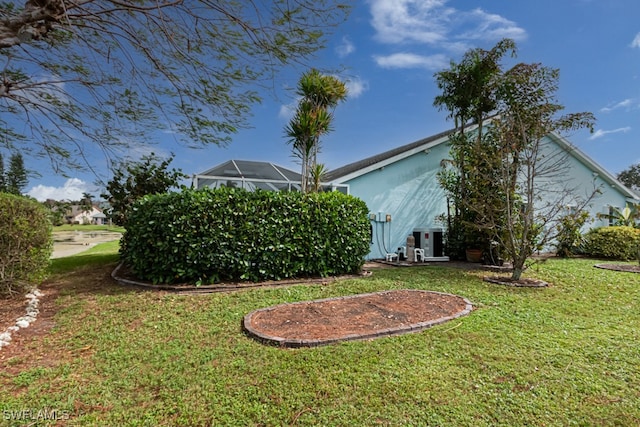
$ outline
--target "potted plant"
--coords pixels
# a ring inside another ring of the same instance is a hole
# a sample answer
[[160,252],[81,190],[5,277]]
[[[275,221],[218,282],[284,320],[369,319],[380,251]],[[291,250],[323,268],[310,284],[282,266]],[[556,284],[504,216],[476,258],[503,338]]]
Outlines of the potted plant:
[[482,258],[482,250],[478,248],[468,248],[465,250],[466,258],[467,262],[476,263],[477,263],[481,262]]

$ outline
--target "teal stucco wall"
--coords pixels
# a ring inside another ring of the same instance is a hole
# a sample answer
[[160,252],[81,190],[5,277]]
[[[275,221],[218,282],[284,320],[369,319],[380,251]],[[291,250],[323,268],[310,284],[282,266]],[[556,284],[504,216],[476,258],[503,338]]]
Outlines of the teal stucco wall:
[[[371,220],[372,228],[371,251],[366,259],[379,259],[405,245],[407,237],[417,228],[446,228],[439,218],[446,214],[446,197],[437,180],[437,174],[441,167],[442,160],[449,158],[449,144],[441,143],[424,150],[377,168],[373,168],[366,173],[341,182],[349,185],[351,194],[364,200],[375,219]],[[544,149],[544,163],[550,166],[548,174],[542,174],[538,179],[538,199],[534,201],[536,208],[545,209],[562,213],[563,210],[582,205],[584,200],[592,196],[587,208],[592,219],[588,227],[605,226],[608,222],[596,218],[597,213],[607,213],[610,206],[624,207],[629,197],[621,192],[619,186],[612,183],[613,178],[584,155],[574,156],[569,146],[556,139],[547,137]],[[386,221],[387,215],[391,215],[391,221]]]
[[[422,228],[443,227],[436,218],[446,212],[446,201],[444,193],[437,180],[436,174],[440,169],[441,160],[448,157],[449,144],[441,144],[429,149],[426,153],[422,151],[396,162],[374,170],[348,181],[351,194],[365,201],[371,213],[376,215],[381,214],[383,221],[372,220],[373,235],[369,259],[384,258],[386,253],[395,252],[399,246],[405,246],[407,237],[412,234],[413,228]],[[390,222],[384,221],[387,214],[392,216]]]

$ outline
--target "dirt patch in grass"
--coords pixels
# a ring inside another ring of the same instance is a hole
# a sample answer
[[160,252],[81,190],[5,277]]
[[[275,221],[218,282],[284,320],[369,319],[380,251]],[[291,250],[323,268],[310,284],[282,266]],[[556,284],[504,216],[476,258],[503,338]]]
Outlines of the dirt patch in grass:
[[254,311],[245,316],[243,326],[250,335],[265,342],[286,347],[319,346],[343,341],[368,339],[419,331],[469,313],[473,307],[470,302],[459,296],[428,291],[414,290],[395,290],[310,301],[283,304]]
[[[10,345],[0,348],[0,371],[8,373],[16,373],[34,366],[50,366],[55,363],[56,356],[50,354],[46,349],[45,339],[55,324],[54,317],[57,310],[56,303],[59,293],[56,287],[44,285],[39,288],[42,294],[39,300],[39,312],[35,322],[31,323],[27,328],[22,328],[11,333],[11,340]],[[4,331],[9,327],[15,325],[16,319],[25,315],[26,309],[26,301],[22,296],[3,300],[0,310],[0,331]]]
[[[123,289],[109,277],[114,267],[112,264],[103,266],[94,266],[79,269],[69,274],[59,276],[40,285],[39,289],[42,295],[39,300],[39,312],[36,320],[26,328],[22,328],[12,333],[10,345],[0,348],[0,372],[14,375],[22,371],[35,367],[51,367],[71,358],[76,358],[81,356],[84,349],[80,349],[72,353],[66,352],[61,352],[57,341],[65,339],[52,331],[56,325],[55,317],[57,312],[67,307],[74,302],[73,297],[64,296],[69,293],[75,296],[82,294],[113,294],[123,292],[136,292],[130,289]],[[15,325],[16,319],[25,315],[26,303],[24,296],[2,300],[0,311],[0,332],[11,326]],[[0,374],[0,390],[2,387],[2,378]]]
[[25,315],[28,301],[23,295],[15,295],[13,296],[4,296],[0,297],[0,333],[6,331],[8,327],[15,326],[16,319]]
[[624,272],[636,273],[640,273],[640,265],[620,264],[598,264],[594,267],[598,268]]

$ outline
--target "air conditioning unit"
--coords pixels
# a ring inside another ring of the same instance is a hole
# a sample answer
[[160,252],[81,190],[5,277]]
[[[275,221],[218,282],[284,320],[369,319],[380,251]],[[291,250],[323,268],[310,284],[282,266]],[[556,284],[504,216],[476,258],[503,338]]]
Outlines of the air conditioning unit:
[[443,230],[440,228],[415,228],[413,231],[413,236],[415,240],[415,247],[418,248],[423,249],[427,258],[438,257],[444,257],[444,251]]

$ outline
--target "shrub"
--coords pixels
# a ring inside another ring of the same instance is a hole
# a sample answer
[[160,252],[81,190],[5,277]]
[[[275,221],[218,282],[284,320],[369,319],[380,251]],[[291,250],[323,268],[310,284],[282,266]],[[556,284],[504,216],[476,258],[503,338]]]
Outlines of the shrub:
[[250,192],[239,189],[186,190],[182,192],[147,196],[133,205],[126,222],[121,251],[122,260],[140,278],[158,283],[189,282],[198,284],[213,283],[225,280],[275,280],[294,277],[335,275],[360,271],[369,250],[369,224],[366,204],[357,198],[336,192],[311,194],[260,191]]
[[589,219],[589,213],[586,211],[579,211],[564,216],[560,219],[556,227],[557,233],[555,247],[557,256],[564,258],[570,257],[583,251],[584,241],[584,237],[580,231]]
[[11,294],[28,290],[37,282],[43,279],[53,249],[52,229],[48,216],[47,209],[33,199],[0,192],[0,294]]
[[585,237],[585,253],[594,257],[615,259],[622,260],[630,260],[637,259],[640,245],[640,230],[632,227],[624,226],[613,226],[609,227],[602,227],[590,230]]

